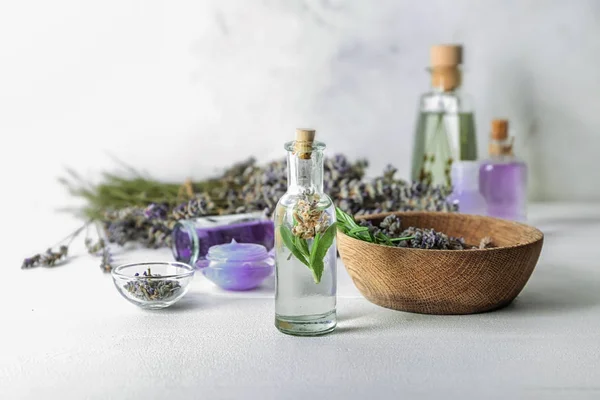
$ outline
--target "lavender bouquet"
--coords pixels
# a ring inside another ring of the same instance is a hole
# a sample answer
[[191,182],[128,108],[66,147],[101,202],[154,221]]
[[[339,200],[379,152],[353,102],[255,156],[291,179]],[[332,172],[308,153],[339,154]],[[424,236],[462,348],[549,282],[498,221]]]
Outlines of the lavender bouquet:
[[[25,259],[21,268],[32,268],[40,265],[53,266],[66,261],[70,243],[83,232],[86,232],[85,243],[89,253],[99,255],[101,270],[111,272],[113,259],[111,245],[121,246],[131,242],[154,248],[171,245],[171,233],[177,221],[205,216],[235,214],[256,211],[264,211],[270,216],[279,199],[287,189],[287,173],[285,159],[258,166],[254,158],[235,164],[218,177],[196,182],[189,180],[183,183],[164,183],[143,175],[130,168],[128,177],[105,173],[103,182],[94,186],[86,182],[73,170],[68,170],[68,177],[60,179],[72,195],[86,199],[86,205],[80,209],[72,210],[87,221],[82,226],[54,247]],[[426,210],[431,211],[456,211],[458,207],[447,200],[451,190],[447,187],[435,187],[419,182],[409,183],[395,177],[397,170],[391,166],[386,167],[382,174],[373,178],[365,178],[365,172],[368,165],[366,160],[351,162],[342,154],[324,160],[324,188],[339,209],[351,215],[358,215],[392,211]]]

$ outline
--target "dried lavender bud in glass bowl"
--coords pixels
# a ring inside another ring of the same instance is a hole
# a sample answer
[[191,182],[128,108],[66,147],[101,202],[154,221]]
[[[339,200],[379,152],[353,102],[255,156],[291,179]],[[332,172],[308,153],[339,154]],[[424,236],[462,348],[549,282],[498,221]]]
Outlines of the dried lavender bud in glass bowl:
[[159,309],[167,307],[175,303],[184,296],[194,275],[194,269],[186,264],[175,262],[148,262],[120,265],[111,271],[114,283],[121,295],[133,304],[146,309]]

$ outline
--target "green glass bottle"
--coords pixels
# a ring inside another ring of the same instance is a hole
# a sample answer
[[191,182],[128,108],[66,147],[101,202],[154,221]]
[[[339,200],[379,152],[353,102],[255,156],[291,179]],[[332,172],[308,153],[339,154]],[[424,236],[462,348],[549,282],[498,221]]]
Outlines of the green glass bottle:
[[451,186],[451,169],[453,161],[472,160],[477,160],[477,148],[474,115],[468,96],[460,93],[461,75],[460,66],[462,62],[462,47],[455,45],[436,45],[431,48],[431,71],[432,91],[421,95],[414,142],[412,166],[412,179],[435,185],[446,185]]

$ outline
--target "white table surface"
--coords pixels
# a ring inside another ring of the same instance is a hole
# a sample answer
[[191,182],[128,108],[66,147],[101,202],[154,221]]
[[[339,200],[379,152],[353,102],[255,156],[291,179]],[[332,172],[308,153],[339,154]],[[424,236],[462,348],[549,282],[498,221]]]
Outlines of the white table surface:
[[[81,252],[66,266],[20,271],[20,260],[35,246],[46,246],[75,226],[75,221],[54,214],[46,221],[38,221],[38,232],[28,241],[14,239],[4,268],[5,278],[1,284],[2,316],[0,327],[0,399],[147,399],[172,398],[223,399],[394,398],[600,399],[600,204],[542,204],[530,206],[530,223],[542,229],[546,236],[541,258],[527,286],[512,305],[496,312],[466,316],[427,316],[394,311],[375,306],[360,296],[340,263],[338,302],[339,326],[333,334],[315,338],[296,338],[279,333],[273,326],[272,280],[260,290],[244,293],[231,293],[219,290],[197,273],[189,293],[177,305],[162,311],[144,311],[125,301],[115,290],[110,276],[99,271],[98,260]],[[170,260],[170,252],[164,249],[156,251],[136,251],[123,259]]]

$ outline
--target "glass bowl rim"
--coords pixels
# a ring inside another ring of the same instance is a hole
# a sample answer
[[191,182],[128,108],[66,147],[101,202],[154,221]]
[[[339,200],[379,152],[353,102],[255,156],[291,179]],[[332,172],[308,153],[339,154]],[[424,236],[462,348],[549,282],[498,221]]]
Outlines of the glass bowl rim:
[[149,277],[154,279],[178,278],[182,278],[194,275],[195,270],[193,267],[187,264],[179,262],[161,261],[154,262],[148,261],[150,262],[136,262],[119,265],[112,270],[111,274],[115,277],[130,279],[145,279],[150,278],[147,276],[142,275],[138,276],[132,276],[124,274],[120,272],[125,269],[136,266],[150,266],[154,265],[167,266],[173,266],[177,268],[182,268],[187,271],[178,274],[162,275],[160,277]]

